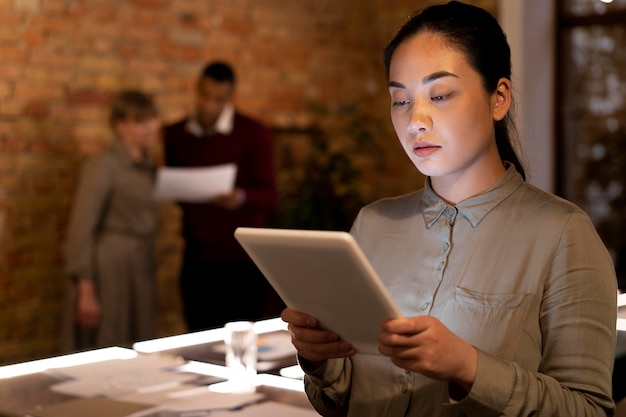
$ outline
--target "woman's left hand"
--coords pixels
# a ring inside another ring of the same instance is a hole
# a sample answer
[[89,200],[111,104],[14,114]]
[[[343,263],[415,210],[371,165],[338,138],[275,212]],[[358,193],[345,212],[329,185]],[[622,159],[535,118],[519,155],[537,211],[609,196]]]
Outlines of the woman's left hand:
[[399,367],[422,374],[433,379],[456,382],[466,390],[470,390],[476,376],[477,362],[477,353],[475,348],[453,333],[439,320],[431,316],[417,316],[417,317],[393,319],[382,322],[382,330],[377,336],[380,353],[391,358],[392,362]]

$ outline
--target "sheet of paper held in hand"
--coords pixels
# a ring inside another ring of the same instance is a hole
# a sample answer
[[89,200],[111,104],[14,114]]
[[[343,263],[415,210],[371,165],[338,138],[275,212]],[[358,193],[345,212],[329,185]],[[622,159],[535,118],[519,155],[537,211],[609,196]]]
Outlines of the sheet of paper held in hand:
[[353,237],[348,232],[255,228],[240,227],[235,232],[236,238],[288,306],[317,318],[323,327],[333,330],[356,348],[358,353],[379,354],[376,336],[383,320],[402,316],[401,312]]
[[232,163],[206,167],[188,168],[181,168],[165,167],[159,168],[156,178],[156,183],[154,191],[154,198],[158,200],[172,200],[184,202],[200,202],[207,201],[216,196],[229,193],[233,190],[237,171],[236,165]]

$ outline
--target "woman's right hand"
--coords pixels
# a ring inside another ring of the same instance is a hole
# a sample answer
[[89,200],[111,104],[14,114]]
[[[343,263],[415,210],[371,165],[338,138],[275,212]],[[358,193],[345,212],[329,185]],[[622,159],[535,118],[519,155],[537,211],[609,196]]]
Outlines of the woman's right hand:
[[91,280],[81,279],[78,282],[78,294],[77,317],[77,321],[80,327],[87,329],[92,329],[97,328],[100,320],[101,310],[99,301],[97,297],[94,285]]
[[313,317],[289,308],[282,310],[281,316],[282,320],[288,323],[288,329],[291,335],[293,345],[297,350],[300,356],[318,366],[328,359],[349,357],[354,355],[356,351],[352,345],[342,339],[334,332],[320,328],[318,320]]

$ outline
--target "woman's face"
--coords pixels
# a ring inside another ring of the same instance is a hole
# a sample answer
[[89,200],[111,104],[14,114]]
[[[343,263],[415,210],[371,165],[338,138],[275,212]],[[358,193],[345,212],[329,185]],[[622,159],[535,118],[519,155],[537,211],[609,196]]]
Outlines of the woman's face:
[[453,48],[439,35],[428,33],[420,33],[406,40],[398,46],[391,59],[389,71],[389,90],[391,97],[391,115],[393,126],[405,151],[418,170],[431,178],[432,184],[442,187],[471,182],[493,172],[495,163],[503,171],[495,142],[494,121],[504,118],[510,106],[510,81],[502,78],[495,93],[490,94],[485,91],[480,74],[471,67],[464,54]]
[[160,129],[160,121],[156,116],[139,121],[130,119],[131,120],[119,121],[116,125],[116,130],[121,140],[128,146],[141,149],[147,149],[153,147],[158,144]]

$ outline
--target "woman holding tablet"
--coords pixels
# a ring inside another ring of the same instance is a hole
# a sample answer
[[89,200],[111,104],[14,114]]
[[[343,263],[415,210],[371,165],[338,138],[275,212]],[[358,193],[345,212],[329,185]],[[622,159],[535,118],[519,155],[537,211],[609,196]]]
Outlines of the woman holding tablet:
[[510,51],[505,35],[495,19],[485,10],[454,1],[425,9],[406,23],[389,43],[383,54],[391,100],[391,118],[399,140],[412,162],[427,178],[423,188],[408,195],[381,200],[362,209],[351,231],[406,318],[383,321],[378,338],[380,355],[362,355],[336,334],[318,327],[316,319],[288,308],[283,312],[305,373],[305,390],[315,408],[324,416],[612,416],[611,377],[614,358],[616,307],[616,279],[612,261],[587,215],[575,205],[528,184],[510,134],[512,95]]

